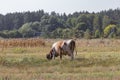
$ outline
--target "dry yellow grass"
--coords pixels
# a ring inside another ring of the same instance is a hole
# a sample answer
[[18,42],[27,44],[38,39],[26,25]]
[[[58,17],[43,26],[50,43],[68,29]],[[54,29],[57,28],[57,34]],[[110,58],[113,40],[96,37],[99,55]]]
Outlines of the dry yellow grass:
[[0,46],[2,51],[4,51],[4,49],[12,47],[36,47],[45,46],[45,41],[43,39],[37,38],[23,39],[19,38],[21,39],[4,39],[0,40]]

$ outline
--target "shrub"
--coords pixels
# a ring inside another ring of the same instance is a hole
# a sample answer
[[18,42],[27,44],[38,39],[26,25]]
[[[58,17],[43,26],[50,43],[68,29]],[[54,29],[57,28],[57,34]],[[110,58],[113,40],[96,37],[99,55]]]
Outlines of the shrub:
[[104,30],[104,37],[107,37],[112,33],[116,34],[116,25],[108,25]]

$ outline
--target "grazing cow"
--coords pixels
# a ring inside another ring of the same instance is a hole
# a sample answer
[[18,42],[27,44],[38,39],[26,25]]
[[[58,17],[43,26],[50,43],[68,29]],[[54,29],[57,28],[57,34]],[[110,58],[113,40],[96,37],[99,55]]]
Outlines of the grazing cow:
[[[50,60],[53,58],[56,59],[54,58],[60,56],[60,59],[62,59],[62,55],[66,55],[71,56],[71,60],[75,59],[74,58],[74,51],[76,47],[75,41],[72,39],[68,40],[55,42],[52,46],[51,50],[50,50],[49,54],[46,55],[47,59]],[[77,55],[77,50],[76,53]]]

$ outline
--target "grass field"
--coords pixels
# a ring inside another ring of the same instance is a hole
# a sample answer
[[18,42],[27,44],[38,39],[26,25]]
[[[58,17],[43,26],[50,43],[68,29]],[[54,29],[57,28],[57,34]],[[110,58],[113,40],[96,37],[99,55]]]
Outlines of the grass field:
[[43,41],[45,41],[45,45],[31,47],[18,47],[20,46],[14,47],[7,47],[3,49],[1,45],[0,48],[0,80],[120,80],[120,40],[106,39],[105,40],[99,39],[93,40],[95,39],[89,40],[77,40],[76,42],[77,46],[77,50],[78,54],[76,55],[75,56],[75,60],[71,61],[69,56],[64,56],[62,61],[61,59],[60,61],[59,57],[54,60],[49,61],[46,59],[46,55],[49,51],[53,42],[57,41],[58,40],[53,40],[47,39]]

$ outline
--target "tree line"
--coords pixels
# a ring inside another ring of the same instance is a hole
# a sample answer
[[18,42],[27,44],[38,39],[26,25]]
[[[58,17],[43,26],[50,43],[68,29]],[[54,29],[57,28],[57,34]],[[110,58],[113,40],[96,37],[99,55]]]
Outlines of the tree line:
[[44,12],[44,10],[35,11],[31,12],[30,11],[26,12],[23,12],[9,13],[5,15],[0,14],[0,37],[5,38],[24,38],[34,37],[53,38],[84,38],[88,39],[95,38],[120,38],[120,9],[118,8],[113,10],[111,9],[94,13],[95,12],[90,13],[86,11],[79,12],[75,12],[72,14],[70,14],[66,15],[65,13],[61,14],[54,12],[54,11],[50,13]]

